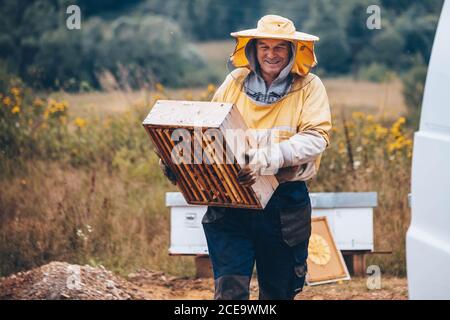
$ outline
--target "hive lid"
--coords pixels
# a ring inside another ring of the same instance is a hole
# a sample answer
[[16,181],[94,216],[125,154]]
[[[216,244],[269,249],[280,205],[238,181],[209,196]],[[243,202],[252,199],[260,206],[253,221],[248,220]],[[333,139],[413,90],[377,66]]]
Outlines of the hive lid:
[[[372,207],[377,207],[377,192],[339,192],[335,193],[321,192],[316,193],[309,193],[311,201],[312,208],[343,208]],[[187,206],[188,204],[180,192],[166,192],[166,206],[170,207],[179,206]]]
[[313,208],[351,208],[366,207],[368,208],[377,206],[377,192],[335,192],[337,193],[329,192],[322,193],[310,193],[311,203]]
[[179,126],[180,127],[201,127],[218,128],[224,121],[227,116],[230,112],[233,106],[231,103],[209,102],[189,101],[165,100],[157,100],[155,104],[148,115],[144,120],[143,125]]

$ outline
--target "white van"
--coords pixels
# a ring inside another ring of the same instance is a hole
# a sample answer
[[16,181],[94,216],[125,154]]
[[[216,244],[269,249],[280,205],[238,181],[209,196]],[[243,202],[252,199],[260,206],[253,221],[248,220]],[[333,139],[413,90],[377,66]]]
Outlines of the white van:
[[434,42],[427,77],[423,102],[419,131],[415,133],[413,154],[411,202],[412,218],[406,240],[407,268],[409,292],[410,299],[450,299],[450,2],[446,0],[444,4]]

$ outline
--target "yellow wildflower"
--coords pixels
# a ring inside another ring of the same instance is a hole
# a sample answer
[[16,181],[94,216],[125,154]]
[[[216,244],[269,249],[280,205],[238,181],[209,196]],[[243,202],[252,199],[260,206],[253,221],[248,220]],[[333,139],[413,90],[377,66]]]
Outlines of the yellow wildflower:
[[50,99],[46,108],[44,112],[44,115],[45,119],[54,114],[56,115],[54,116],[62,116],[66,111],[67,107],[67,103],[66,101],[58,102],[52,99]]
[[411,139],[406,139],[404,143],[407,147],[412,147],[412,143],[413,144]]
[[216,86],[212,84],[209,84],[207,88],[208,93],[214,93],[216,90]]
[[156,101],[162,99],[162,96],[158,94],[155,94],[153,97],[154,100]]
[[44,101],[42,99],[38,98],[36,98],[35,100],[34,98],[33,104],[38,107],[40,107],[44,105]]
[[354,129],[355,128],[355,124],[354,123],[350,121],[351,122],[347,122],[346,125],[347,129]]
[[60,111],[62,112],[64,111],[66,107],[64,103],[60,102],[61,103],[56,103],[55,108],[56,111]]
[[393,136],[396,137],[402,134],[401,133],[402,126],[405,122],[405,118],[404,117],[400,117],[392,126],[390,131]]
[[388,131],[388,129],[378,124],[377,123],[374,127],[375,135],[376,139],[381,139],[385,137]]
[[373,127],[371,126],[367,126],[369,127],[364,127],[363,130],[363,135],[368,136],[370,136],[371,135],[373,131]]
[[389,152],[393,152],[407,148],[407,150],[410,149],[412,149],[412,140],[410,139],[405,138],[405,136],[401,135],[397,137],[394,142],[391,142],[388,146],[388,150]]
[[156,83],[155,85],[155,89],[159,92],[164,92],[164,86],[160,83]]
[[360,120],[364,119],[365,116],[363,112],[352,112],[352,118],[356,120]]
[[395,142],[393,143],[389,143],[388,146],[388,150],[391,154],[396,148],[396,144]]
[[84,119],[78,117],[74,120],[74,123],[78,128],[82,129],[87,123],[88,122]]
[[341,154],[346,152],[346,148],[344,143],[343,142],[339,142],[338,146],[339,148],[338,152]]
[[20,111],[20,107],[16,105],[16,106],[13,107],[11,111],[13,114],[21,112]]
[[18,104],[20,106],[22,102],[22,100],[20,96],[15,96],[15,101],[17,106]]
[[193,96],[191,92],[186,92],[184,95],[185,100],[193,100]]
[[10,97],[6,96],[5,98],[4,96],[3,103],[5,106],[9,106],[11,104],[11,100]]
[[20,89],[16,87],[13,87],[13,89],[12,87],[10,91],[14,96],[18,96],[20,93]]

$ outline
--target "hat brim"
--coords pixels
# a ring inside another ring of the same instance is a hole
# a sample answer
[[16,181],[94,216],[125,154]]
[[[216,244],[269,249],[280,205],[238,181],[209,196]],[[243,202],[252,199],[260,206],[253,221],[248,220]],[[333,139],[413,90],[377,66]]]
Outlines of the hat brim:
[[231,36],[236,38],[240,37],[245,38],[261,38],[278,39],[300,41],[319,41],[320,39],[319,37],[309,34],[301,32],[296,31],[294,34],[290,35],[275,34],[269,33],[265,33],[261,32],[256,29],[249,29],[241,31],[230,33]]

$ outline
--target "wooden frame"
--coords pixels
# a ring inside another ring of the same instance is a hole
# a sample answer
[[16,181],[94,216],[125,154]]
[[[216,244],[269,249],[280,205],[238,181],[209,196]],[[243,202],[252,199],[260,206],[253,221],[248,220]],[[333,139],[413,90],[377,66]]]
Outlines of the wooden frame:
[[308,267],[308,274],[306,279],[307,285],[316,285],[345,280],[350,280],[350,276],[343,257],[340,251],[337,247],[327,221],[327,217],[314,217],[312,220],[312,232],[309,244]]
[[[143,125],[155,147],[158,154],[176,175],[179,187],[184,197],[189,204],[254,209],[263,209],[270,199],[273,193],[278,186],[278,182],[275,176],[259,176],[252,187],[243,187],[237,181],[237,175],[241,167],[235,160],[237,156],[231,148],[227,148],[230,142],[226,130],[235,129],[247,130],[245,123],[237,108],[233,104],[208,102],[158,100],[144,121]],[[172,139],[175,129],[183,129],[187,130],[191,142],[201,146],[202,154],[195,153],[195,147],[192,147],[190,157],[195,162],[181,162],[176,165],[172,159],[172,151],[176,144]],[[208,129],[216,129],[224,139],[224,144],[216,144],[220,147],[212,152],[208,146],[209,142],[205,133]],[[227,158],[231,154],[233,159],[232,163],[225,163],[218,160]],[[209,163],[204,163],[205,157]],[[239,141],[239,143],[246,143],[246,141]]]

